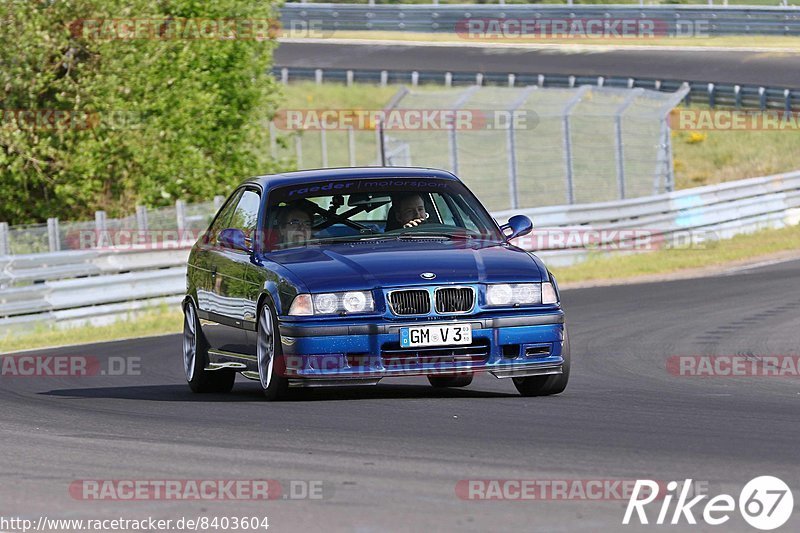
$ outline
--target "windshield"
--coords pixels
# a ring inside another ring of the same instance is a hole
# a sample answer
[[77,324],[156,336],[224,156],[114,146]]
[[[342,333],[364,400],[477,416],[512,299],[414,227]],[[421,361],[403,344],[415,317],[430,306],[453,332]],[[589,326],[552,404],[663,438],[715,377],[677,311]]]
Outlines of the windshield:
[[268,250],[278,250],[308,245],[363,240],[404,239],[474,239],[499,241],[503,239],[492,219],[482,206],[460,182],[420,177],[412,178],[349,179],[306,183],[274,189],[269,193],[267,217]]

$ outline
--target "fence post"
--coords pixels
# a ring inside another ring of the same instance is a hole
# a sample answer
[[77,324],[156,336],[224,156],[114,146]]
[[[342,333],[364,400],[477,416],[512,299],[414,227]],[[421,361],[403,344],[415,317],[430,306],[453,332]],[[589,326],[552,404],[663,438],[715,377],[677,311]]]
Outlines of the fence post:
[[377,156],[377,160],[381,166],[386,166],[386,155],[385,138],[382,121],[379,119],[377,119],[376,124],[376,129],[375,129],[377,138],[376,141]]
[[47,221],[48,241],[49,245],[49,252],[55,252],[60,251],[61,248],[60,243],[60,239],[58,218],[48,218]]
[[183,240],[183,233],[185,229],[185,202],[182,200],[177,200],[175,204],[176,212],[176,220],[178,232],[179,233],[178,240]]
[[352,126],[349,126],[347,131],[348,137],[349,166],[356,166],[356,151],[354,129]]
[[327,169],[328,165],[328,150],[326,130],[324,127],[320,127],[320,140],[322,167]]
[[570,115],[572,110],[580,101],[587,91],[591,91],[591,86],[586,85],[581,87],[565,106],[563,112],[563,126],[564,136],[563,138],[566,163],[567,195],[567,200],[568,204],[574,204],[575,200],[574,187],[574,173],[572,147],[570,127]]
[[0,255],[10,255],[10,245],[9,230],[9,226],[7,222],[0,222]]
[[627,108],[632,104],[634,100],[644,92],[642,88],[632,90],[620,106],[616,110],[614,119],[616,152],[615,150],[617,173],[617,177],[619,196],[620,199],[625,199],[626,195],[625,172],[624,145],[622,135],[622,115]]
[[98,238],[101,233],[105,231],[107,226],[106,221],[107,217],[106,216],[106,212],[101,210],[95,212],[95,228],[98,233]]
[[303,167],[302,144],[301,136],[298,134],[295,135],[295,146],[297,165],[298,169],[304,168]]
[[516,152],[516,137],[515,132],[516,118],[515,116],[518,109],[527,100],[531,93],[539,87],[535,86],[528,86],[517,99],[509,107],[510,114],[507,135],[507,140],[509,187],[510,209],[517,209],[519,206],[518,181],[518,174]]
[[148,214],[146,206],[137,205],[136,208],[136,218],[137,228],[140,232],[144,232],[148,231]]
[[277,158],[277,139],[276,128],[274,122],[270,121],[269,125],[270,145],[270,152],[273,159]]

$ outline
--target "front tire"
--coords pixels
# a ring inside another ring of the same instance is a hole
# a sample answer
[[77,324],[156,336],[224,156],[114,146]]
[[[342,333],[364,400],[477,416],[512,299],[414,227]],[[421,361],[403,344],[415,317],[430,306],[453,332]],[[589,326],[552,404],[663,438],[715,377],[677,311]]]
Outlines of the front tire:
[[552,375],[512,378],[515,386],[520,394],[528,397],[554,395],[563,392],[568,384],[570,371],[570,362],[571,354],[569,336],[565,332],[564,348],[563,346],[562,355],[564,361],[562,369],[562,374]]
[[205,338],[202,333],[194,304],[190,299],[184,306],[183,359],[183,363],[186,379],[190,389],[196,393],[226,393],[231,391],[234,385],[236,373],[226,370],[209,371],[205,369],[208,363],[208,346]]
[[473,374],[465,374],[461,375],[430,376],[427,377],[431,385],[435,388],[444,388],[465,387],[471,384],[473,380]]
[[283,361],[282,348],[277,330],[277,316],[269,303],[265,303],[260,310],[257,335],[257,355],[259,379],[265,396],[270,401],[280,400],[288,396],[289,389],[288,384],[288,379],[278,372]]

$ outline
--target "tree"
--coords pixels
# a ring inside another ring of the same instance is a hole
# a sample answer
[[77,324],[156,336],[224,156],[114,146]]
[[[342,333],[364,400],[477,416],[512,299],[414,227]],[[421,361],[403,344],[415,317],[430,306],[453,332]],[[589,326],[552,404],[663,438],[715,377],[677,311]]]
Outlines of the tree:
[[71,219],[91,218],[93,210],[104,209],[112,216],[130,213],[136,203],[152,206],[172,204],[175,199],[204,200],[225,192],[245,177],[278,170],[278,164],[270,159],[267,120],[274,114],[280,90],[269,73],[275,41],[273,31],[264,31],[265,22],[277,18],[277,4],[262,0],[54,0],[6,0],[0,4],[0,186],[0,219],[15,224],[41,221],[50,216]]

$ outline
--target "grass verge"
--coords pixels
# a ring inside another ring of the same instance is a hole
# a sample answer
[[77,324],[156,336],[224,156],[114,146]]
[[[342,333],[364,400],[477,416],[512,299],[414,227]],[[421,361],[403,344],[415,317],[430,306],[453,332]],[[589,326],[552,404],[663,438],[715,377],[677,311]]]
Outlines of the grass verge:
[[79,344],[85,344],[131,338],[182,332],[182,315],[179,309],[164,306],[144,311],[139,311],[134,315],[130,315],[125,319],[107,325],[97,326],[82,326],[65,329],[58,329],[52,326],[38,325],[31,331],[20,334],[5,333],[0,338],[0,353],[8,353],[28,349]]
[[775,230],[763,230],[755,233],[737,236],[731,239],[709,242],[703,249],[668,249],[645,253],[613,256],[599,254],[580,264],[568,267],[551,268],[559,283],[564,284],[608,280],[634,279],[651,275],[669,275],[696,269],[712,268],[717,269],[729,266],[743,260],[754,260],[780,252],[791,251],[800,251],[800,226],[792,226]]

